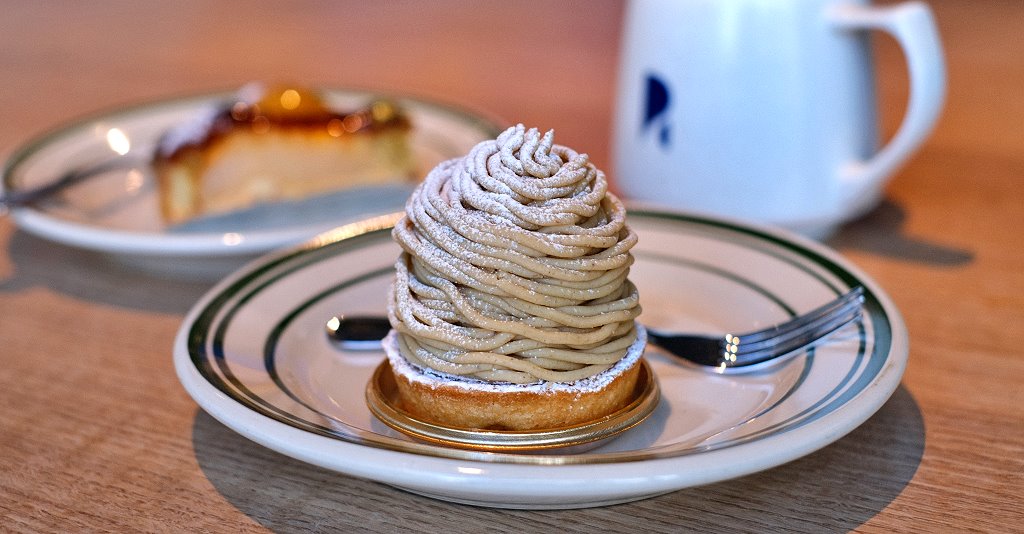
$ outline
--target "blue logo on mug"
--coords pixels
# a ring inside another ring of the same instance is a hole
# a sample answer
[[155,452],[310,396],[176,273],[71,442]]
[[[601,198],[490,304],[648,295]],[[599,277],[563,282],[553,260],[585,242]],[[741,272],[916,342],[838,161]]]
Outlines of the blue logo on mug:
[[661,146],[667,148],[670,144],[670,127],[668,120],[667,112],[670,101],[670,95],[668,87],[663,81],[653,74],[648,74],[645,79],[644,104],[644,115],[641,130],[642,135],[652,128],[656,128],[658,141]]

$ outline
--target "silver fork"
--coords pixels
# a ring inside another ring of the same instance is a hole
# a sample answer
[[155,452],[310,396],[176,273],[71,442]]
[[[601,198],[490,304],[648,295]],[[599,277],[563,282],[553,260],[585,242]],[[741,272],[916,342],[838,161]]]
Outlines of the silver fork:
[[739,334],[727,334],[715,336],[668,333],[648,328],[648,340],[668,352],[696,364],[711,367],[717,372],[757,370],[768,363],[775,363],[788,356],[796,355],[828,338],[832,334],[844,327],[859,320],[862,316],[863,288],[858,286],[838,298],[810,311],[768,328]]
[[[647,327],[648,341],[675,356],[720,373],[758,370],[792,356],[800,354],[806,349],[818,344],[845,326],[861,319],[864,289],[858,286],[838,298],[810,311],[768,328],[741,334],[703,335],[669,333]],[[327,322],[326,331],[329,338],[348,350],[379,350],[381,340],[391,328],[387,318],[376,316],[335,316]]]

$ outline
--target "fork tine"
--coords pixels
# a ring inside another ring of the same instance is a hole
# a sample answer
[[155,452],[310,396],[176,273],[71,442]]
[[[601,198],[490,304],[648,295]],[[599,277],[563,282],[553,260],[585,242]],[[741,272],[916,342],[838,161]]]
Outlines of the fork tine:
[[773,340],[794,331],[801,331],[812,323],[839,312],[843,308],[853,305],[859,307],[863,301],[863,290],[862,286],[857,286],[838,298],[793,319],[761,330],[745,334],[740,337],[740,341],[747,346],[751,346],[766,340]]
[[760,350],[767,349],[777,353],[797,348],[801,345],[805,345],[832,332],[841,326],[861,318],[861,310],[857,308],[848,310],[825,319],[809,327],[805,330],[781,337],[773,343],[767,343]]
[[736,356],[736,361],[733,365],[749,365],[807,348],[824,339],[847,325],[858,321],[862,316],[861,308],[857,307],[827,318],[804,331],[791,334],[775,343],[762,342],[760,347],[744,349],[742,345]]
[[[787,343],[794,338],[804,338],[838,319],[860,311],[861,307],[860,299],[852,300],[847,299],[839,306],[832,306],[819,308],[795,320],[780,325],[767,331],[772,335],[764,335],[763,331],[757,336],[748,335],[736,337],[736,344],[740,345],[740,350],[752,351],[760,350]],[[799,325],[792,327],[792,322]]]

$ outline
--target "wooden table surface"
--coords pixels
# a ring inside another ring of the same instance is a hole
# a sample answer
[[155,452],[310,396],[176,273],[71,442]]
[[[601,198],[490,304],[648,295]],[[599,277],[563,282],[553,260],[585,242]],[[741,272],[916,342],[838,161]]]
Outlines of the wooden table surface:
[[[570,511],[509,511],[450,504],[316,468],[256,445],[204,414],[178,384],[171,363],[171,343],[184,314],[210,285],[136,272],[93,253],[48,242],[17,229],[9,218],[0,219],[0,531],[405,531],[585,532],[600,531],[1024,531],[1024,162],[1024,4],[1018,0],[934,0],[948,61],[949,95],[944,117],[925,146],[891,181],[883,204],[827,241],[885,287],[905,317],[912,343],[909,364],[899,389],[874,417],[835,444],[783,466],[746,477],[618,506]],[[174,95],[238,86],[252,80],[289,80],[311,85],[369,87],[457,102],[506,119],[556,129],[560,142],[589,152],[600,167],[609,168],[609,132],[623,5],[613,1],[573,2],[196,2],[4,2],[0,19],[0,154],[7,156],[30,137],[80,115]],[[902,56],[890,39],[878,39],[877,54],[883,130],[891,134],[902,113],[907,84]]]

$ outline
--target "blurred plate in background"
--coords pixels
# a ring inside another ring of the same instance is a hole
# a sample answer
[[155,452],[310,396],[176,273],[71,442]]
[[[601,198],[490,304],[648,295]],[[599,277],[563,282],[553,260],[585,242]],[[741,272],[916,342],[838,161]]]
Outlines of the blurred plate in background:
[[[76,121],[30,141],[11,156],[3,168],[3,191],[17,191],[42,186],[70,172],[100,165],[108,169],[67,188],[43,202],[11,211],[21,229],[51,241],[115,255],[120,261],[163,272],[198,276],[224,274],[247,260],[271,249],[293,244],[334,227],[368,217],[402,210],[412,185],[343,191],[302,201],[269,204],[246,211],[170,227],[162,220],[150,159],[156,143],[165,131],[232,97],[233,93],[215,93],[148,103]],[[413,125],[411,141],[419,179],[441,161],[466,154],[478,142],[495,137],[502,130],[496,121],[451,105],[402,96],[386,95],[403,105]],[[357,108],[381,93],[344,89],[324,89],[320,92],[331,108],[342,110]]]

